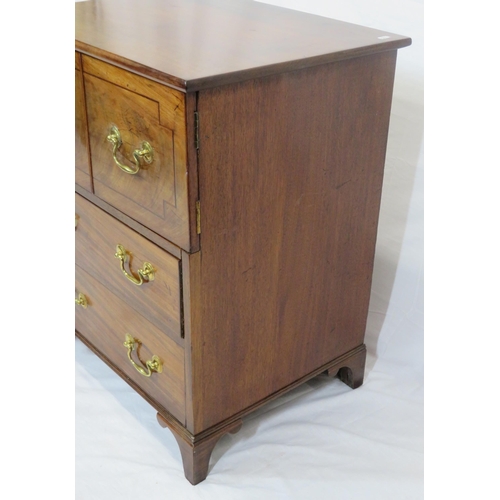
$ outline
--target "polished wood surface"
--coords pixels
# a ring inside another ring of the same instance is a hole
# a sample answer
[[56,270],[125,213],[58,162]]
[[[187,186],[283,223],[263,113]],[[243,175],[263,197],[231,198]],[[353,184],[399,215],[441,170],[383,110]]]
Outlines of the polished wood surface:
[[409,38],[381,31],[248,0],[144,0],[140,1],[120,0],[94,0],[76,3],[76,46],[79,50],[188,91],[193,91],[280,72],[288,71],[381,51],[403,47],[412,43]]
[[[196,300],[196,288],[193,292],[193,297],[191,290],[191,281],[195,282],[198,280],[192,274],[190,267],[190,255],[184,251],[182,254],[182,281],[183,325],[185,345],[192,346],[192,333],[191,321],[194,311],[192,311],[191,306]],[[186,427],[189,432],[194,433],[194,411],[193,388],[193,372],[194,368],[192,360],[192,349],[188,347],[185,351],[186,379]],[[200,271],[198,266],[194,271]]]
[[[351,367],[356,373],[364,377],[364,371],[359,368],[362,359],[366,359],[366,346],[362,344],[347,353],[316,368],[311,372],[287,385],[282,387],[277,391],[268,395],[264,398],[245,408],[221,422],[199,433],[193,434],[197,439],[201,439],[221,430],[237,420],[241,419],[270,402],[278,398],[308,381],[322,374],[326,374],[332,377],[336,377],[341,378],[340,373],[343,367],[347,369]],[[186,428],[190,417],[186,415]],[[189,409],[186,404],[186,414]],[[342,381],[348,385],[346,380]],[[189,427],[187,432],[191,433]],[[188,384],[188,380],[186,380],[186,385]],[[361,379],[361,386],[363,381]]]
[[160,425],[164,428],[170,428],[178,444],[182,458],[185,476],[194,486],[205,479],[208,473],[209,462],[212,453],[217,443],[222,436],[229,433],[234,434],[238,432],[242,426],[242,421],[238,420],[233,422],[221,429],[199,440],[191,440],[187,439],[176,431],[171,425],[169,420],[165,419],[159,412],[156,417]]
[[[186,477],[194,485],[206,478],[211,453],[222,434],[238,430],[245,415],[323,372],[337,377],[354,389],[363,383],[366,350],[364,344],[397,48],[411,44],[409,38],[246,0],[95,0],[76,4],[76,70],[79,79],[80,125],[82,150],[87,152],[90,188],[77,184],[76,266],[77,290],[89,298],[89,308],[76,307],[78,336],[157,410],[159,423],[171,429],[180,447]],[[154,147],[155,161],[135,175],[125,174],[113,163],[112,146],[106,139],[112,125],[119,126],[124,142],[118,157],[125,164],[144,140]],[[143,378],[130,363],[123,343],[126,332],[143,341],[138,357],[144,361],[157,353],[168,371]],[[133,255],[127,266],[134,274],[147,260],[158,271],[154,281],[138,287],[127,281],[114,254],[119,242]],[[197,207],[201,207],[201,235],[197,229]]]
[[87,191],[92,193],[92,181],[89,156],[87,120],[85,103],[85,99],[83,83],[83,77],[81,69],[81,56],[77,51],[75,54],[75,168],[75,182]]
[[178,247],[145,226],[139,223],[126,214],[118,210],[103,200],[83,189],[77,184],[75,188],[76,193],[87,199],[97,206],[140,234],[141,234],[161,248],[165,250],[173,256],[180,259],[183,251]]
[[326,363],[363,344],[369,300],[396,53],[392,51],[281,75],[200,92],[198,102],[201,142],[199,159],[201,212],[201,252],[190,256],[191,294],[191,361],[194,408],[194,433],[200,432],[233,415]]
[[188,196],[189,204],[190,226],[191,252],[196,252],[200,250],[200,236],[197,232],[196,203],[199,199],[198,172],[198,151],[195,140],[197,133],[195,126],[195,115],[198,97],[197,93],[188,93],[186,96],[186,118],[188,173]]
[[[177,421],[163,411],[158,412],[157,418],[160,425],[164,428],[168,427],[172,432],[178,443],[183,461],[185,476],[193,484],[197,484],[206,478],[211,454],[220,437],[227,433],[233,434],[239,431],[242,425],[242,418],[304,383],[321,374],[326,374],[332,377],[338,376],[343,382],[353,388],[359,387],[363,382],[366,353],[366,347],[364,344],[325,365],[318,367],[312,372],[275,392],[267,397],[217,425],[207,430],[195,435],[184,428],[180,428]],[[186,413],[188,412],[189,396],[186,392]],[[186,424],[189,428],[189,416],[186,414]],[[189,386],[188,379],[185,386]],[[147,393],[144,397],[148,398]]]
[[[84,269],[126,303],[130,309],[145,317],[159,329],[180,345],[184,345],[181,333],[180,261],[113,218],[77,194],[76,199],[76,212],[78,219],[75,240],[77,265]],[[119,259],[115,258],[116,244],[121,244],[129,252],[125,270],[137,277],[137,270],[141,269],[145,261],[151,263],[155,270],[154,280],[138,286],[129,281],[121,271]]]
[[[76,294],[83,293],[89,302],[86,309],[76,305],[75,325],[78,332],[82,335],[124,373],[180,421],[184,423],[185,407],[184,374],[184,350],[152,324],[107,289],[77,265],[76,270]],[[141,345],[132,355],[138,365],[140,359],[143,363],[154,355],[158,355],[163,364],[163,373],[153,373],[149,378],[140,374],[130,362],[127,356],[127,349],[123,344],[127,333],[141,341]]]
[[[128,74],[122,70],[84,55],[83,65],[90,139],[90,146],[95,194],[118,209],[124,211],[135,219],[186,250],[190,250],[190,232],[189,227],[186,146],[185,94],[138,76]],[[106,138],[114,124],[121,132],[123,144],[118,153],[119,162],[133,167],[133,151],[139,148],[144,141],[149,142],[154,151],[154,161],[148,165],[142,162],[139,172],[134,175],[124,172],[113,162],[113,146]]]
[[155,410],[168,418],[170,424],[175,431],[176,432],[181,435],[190,434],[185,427],[184,421],[180,421],[176,418],[163,406],[146,391],[126,374],[124,371],[115,364],[105,355],[92,344],[86,337],[76,330],[75,331],[75,336],[93,352],[98,357],[112,370],[119,376],[139,395],[152,406]]

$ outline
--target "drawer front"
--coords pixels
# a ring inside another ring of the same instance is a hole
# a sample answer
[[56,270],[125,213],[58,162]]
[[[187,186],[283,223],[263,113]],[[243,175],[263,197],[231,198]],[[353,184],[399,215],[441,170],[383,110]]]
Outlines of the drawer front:
[[83,56],[84,78],[89,127],[91,160],[95,194],[110,204],[182,248],[189,251],[189,222],[187,189],[185,94],[89,57]]
[[[76,270],[76,298],[84,296],[86,302],[85,307],[76,303],[76,330],[151,397],[163,406],[183,424],[185,415],[184,350],[167,336],[135,311],[77,265]],[[161,373],[149,370],[146,363],[157,355],[161,364]],[[137,341],[130,355],[135,365],[128,359],[129,349],[123,345],[128,334]],[[143,370],[142,375],[135,366]]]
[[[127,304],[130,309],[145,317],[159,329],[171,337],[178,345],[183,345],[181,330],[180,261],[106,213],[79,195],[76,195],[76,263]],[[154,272],[153,279],[145,273],[142,284],[138,285],[130,280],[141,281],[141,276],[138,271],[144,268],[145,263],[151,264]],[[122,260],[116,257],[117,245],[121,245],[125,251],[123,262],[123,268],[129,277],[122,271]]]
[[75,51],[75,167],[75,182],[88,191],[92,193],[92,184],[89,157],[89,152],[87,123],[85,107],[85,99],[83,85],[83,75],[81,69],[81,57],[79,53]]

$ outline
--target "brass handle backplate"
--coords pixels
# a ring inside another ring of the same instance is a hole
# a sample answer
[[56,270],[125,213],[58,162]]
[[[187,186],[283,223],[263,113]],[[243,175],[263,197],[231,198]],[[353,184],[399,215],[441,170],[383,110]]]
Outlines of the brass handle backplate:
[[140,149],[133,150],[133,160],[135,164],[135,167],[128,166],[120,162],[117,157],[118,151],[122,144],[121,134],[116,126],[112,126],[109,134],[106,139],[113,144],[113,158],[116,165],[123,171],[131,175],[137,174],[141,167],[140,163],[141,159],[147,164],[151,164],[154,158],[154,154],[152,146],[147,141],[143,141]]
[[116,247],[115,257],[120,260],[120,266],[123,273],[127,278],[130,281],[136,285],[140,286],[146,281],[150,282],[154,280],[154,267],[149,262],[145,262],[142,269],[138,269],[139,278],[137,278],[131,274],[128,273],[125,268],[125,263],[127,260],[127,253],[124,247],[119,243]]
[[80,293],[79,292],[78,297],[75,298],[75,303],[80,306],[86,309],[88,305],[88,302],[84,294]]
[[130,334],[126,334],[124,345],[128,350],[127,354],[129,359],[131,363],[138,372],[142,375],[146,377],[151,377],[153,372],[162,373],[162,363],[159,357],[155,355],[152,356],[151,360],[146,361],[145,365],[146,369],[142,366],[136,363],[132,358],[132,353],[135,349],[135,345],[141,342],[133,338]]

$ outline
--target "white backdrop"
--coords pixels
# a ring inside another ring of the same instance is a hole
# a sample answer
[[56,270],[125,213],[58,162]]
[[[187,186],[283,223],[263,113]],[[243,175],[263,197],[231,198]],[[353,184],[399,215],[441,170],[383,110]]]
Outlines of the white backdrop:
[[77,340],[76,349],[76,498],[80,500],[124,500],[142,498],[197,499],[300,499],[333,498],[337,500],[410,500],[423,498],[423,2],[415,0],[274,0],[269,3],[376,28],[412,37],[414,44],[399,51],[388,145],[385,176],[366,340],[368,355],[364,386],[353,391],[339,381],[319,377],[247,417],[239,434],[222,437],[212,454],[208,479],[194,488],[184,478],[180,453],[171,433],[157,424],[154,410]]

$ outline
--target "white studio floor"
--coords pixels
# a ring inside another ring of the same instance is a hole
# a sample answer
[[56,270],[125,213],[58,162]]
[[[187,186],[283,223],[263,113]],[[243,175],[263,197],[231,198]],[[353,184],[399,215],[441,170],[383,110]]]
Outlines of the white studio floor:
[[154,410],[77,339],[76,346],[76,494],[77,500],[188,499],[256,499],[415,500],[423,498],[423,41],[423,5],[420,1],[402,0],[396,4],[390,0],[371,2],[367,0],[276,0],[267,2],[409,36],[413,39],[413,45],[399,51],[388,145],[385,176],[366,340],[368,354],[364,386],[354,391],[338,380],[320,376],[244,419],[243,427],[237,434],[224,436],[217,445],[211,459],[208,478],[194,488],[184,477],[180,453],[173,435],[158,425]]

